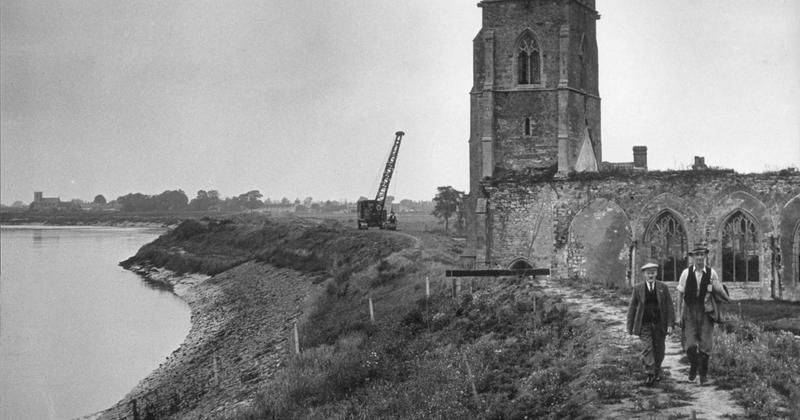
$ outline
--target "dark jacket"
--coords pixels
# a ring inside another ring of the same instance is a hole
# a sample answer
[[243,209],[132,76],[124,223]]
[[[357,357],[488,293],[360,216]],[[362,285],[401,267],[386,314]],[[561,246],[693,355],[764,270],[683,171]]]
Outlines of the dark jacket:
[[[646,282],[642,282],[634,286],[627,317],[627,329],[630,334],[641,335],[642,321],[645,309],[645,302]],[[668,287],[663,283],[659,281],[655,281],[655,288],[658,301],[660,314],[658,326],[662,328],[665,335],[668,327],[674,327],[675,313],[670,293]]]

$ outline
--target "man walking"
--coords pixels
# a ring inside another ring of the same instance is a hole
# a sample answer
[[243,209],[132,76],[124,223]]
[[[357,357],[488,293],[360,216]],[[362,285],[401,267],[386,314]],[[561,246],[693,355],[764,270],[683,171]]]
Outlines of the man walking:
[[644,385],[651,386],[654,382],[662,380],[661,365],[664,359],[665,351],[665,337],[673,331],[675,313],[669,290],[665,284],[656,280],[658,265],[653,263],[648,263],[641,267],[646,280],[634,287],[628,311],[627,322],[628,333],[639,337],[645,347],[642,353],[642,358],[647,377]]
[[699,372],[700,384],[704,386],[707,380],[708,367],[713,341],[713,308],[707,308],[706,302],[711,298],[723,301],[728,301],[730,297],[720,281],[715,270],[706,266],[706,257],[708,253],[708,249],[704,247],[697,247],[689,253],[693,260],[693,264],[684,270],[679,279],[679,283],[676,288],[678,292],[678,311],[685,338],[685,348],[690,364],[688,379],[693,382]]

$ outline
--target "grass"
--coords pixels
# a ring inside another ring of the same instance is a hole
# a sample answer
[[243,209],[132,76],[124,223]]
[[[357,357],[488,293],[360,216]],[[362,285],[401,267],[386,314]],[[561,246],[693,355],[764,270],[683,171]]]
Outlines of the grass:
[[720,383],[733,390],[734,397],[742,403],[748,416],[752,418],[786,418],[792,413],[800,413],[800,341],[791,333],[783,331],[764,331],[762,327],[752,321],[734,316],[722,327],[716,330],[710,373]]
[[738,314],[740,318],[745,319],[760,325],[766,330],[773,331],[788,331],[796,335],[800,335],[800,302],[765,301],[757,300],[741,300],[723,304],[722,309],[726,314]]
[[280,223],[259,215],[244,215],[237,218],[220,220],[205,218],[198,220],[191,219],[181,222],[176,228],[141,248],[136,255],[122,262],[123,268],[136,264],[150,264],[169,269],[178,273],[195,272],[214,275],[250,260],[257,260],[283,268],[289,268],[308,273],[335,275],[344,265],[359,269],[372,261],[386,256],[408,245],[408,239],[387,238],[375,232],[364,232],[360,235],[344,235],[346,228],[337,222],[323,223]]
[[[234,417],[238,419],[285,418],[343,419],[348,418],[571,418],[590,415],[592,404],[611,395],[599,396],[603,391],[625,393],[600,383],[604,373],[589,364],[596,329],[578,319],[563,303],[540,295],[535,309],[525,282],[498,282],[454,300],[439,284],[430,300],[424,299],[424,289],[416,286],[426,267],[406,264],[394,254],[360,270],[351,270],[329,281],[301,329],[303,353],[291,359],[288,364],[257,398],[253,406]],[[380,302],[393,302],[392,306],[381,306],[376,324],[370,324],[362,301],[367,294],[378,298]],[[586,393],[582,390],[590,380],[595,380],[597,390]]]

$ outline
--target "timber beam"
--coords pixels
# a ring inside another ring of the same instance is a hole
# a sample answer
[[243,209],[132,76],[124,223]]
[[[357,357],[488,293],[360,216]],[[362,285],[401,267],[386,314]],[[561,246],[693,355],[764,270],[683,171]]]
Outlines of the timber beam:
[[494,269],[472,270],[445,270],[445,277],[490,277],[513,276],[525,276],[550,275],[550,270],[545,268],[539,269]]

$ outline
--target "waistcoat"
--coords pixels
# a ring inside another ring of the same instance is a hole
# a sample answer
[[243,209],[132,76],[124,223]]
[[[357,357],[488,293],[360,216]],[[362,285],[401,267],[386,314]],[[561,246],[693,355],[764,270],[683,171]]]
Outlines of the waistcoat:
[[697,285],[697,280],[695,274],[694,266],[690,266],[686,282],[684,294],[684,301],[688,304],[703,304],[705,296],[707,292],[707,287],[710,283],[710,267],[705,267],[703,271],[703,275],[701,278],[699,291]]

